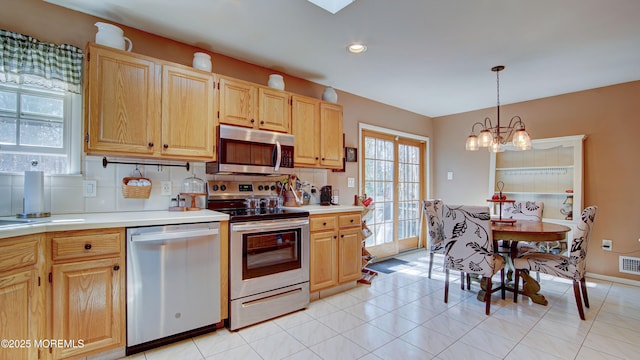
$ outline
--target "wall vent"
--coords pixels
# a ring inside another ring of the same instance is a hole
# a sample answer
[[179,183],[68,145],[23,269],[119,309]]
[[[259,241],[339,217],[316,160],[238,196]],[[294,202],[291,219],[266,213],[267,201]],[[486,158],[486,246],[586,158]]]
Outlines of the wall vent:
[[640,275],[640,258],[624,256],[619,256],[619,271],[625,273]]

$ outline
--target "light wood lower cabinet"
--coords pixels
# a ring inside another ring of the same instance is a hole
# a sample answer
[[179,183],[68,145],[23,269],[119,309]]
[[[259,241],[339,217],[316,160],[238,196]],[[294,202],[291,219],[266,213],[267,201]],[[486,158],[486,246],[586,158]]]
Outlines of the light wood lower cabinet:
[[361,278],[361,251],[360,212],[351,212],[343,213],[316,215],[310,216],[310,291],[312,292],[332,287],[348,282],[357,280]]
[[75,358],[125,346],[126,321],[125,316],[125,255],[124,248],[125,230],[121,228],[109,229],[73,231],[48,233],[47,242],[51,247],[52,264],[51,269],[51,278],[52,339],[64,339],[77,346],[52,347],[53,359]]
[[36,359],[41,358],[39,352],[45,351],[35,346],[34,340],[45,339],[45,287],[43,283],[42,264],[44,254],[41,235],[29,235],[0,240],[0,340],[9,341],[0,348],[0,359],[4,360],[25,359]]

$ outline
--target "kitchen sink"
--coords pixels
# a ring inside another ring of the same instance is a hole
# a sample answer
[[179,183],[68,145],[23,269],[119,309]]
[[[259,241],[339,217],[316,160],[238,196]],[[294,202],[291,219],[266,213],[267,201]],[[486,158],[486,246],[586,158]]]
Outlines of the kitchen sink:
[[33,224],[38,223],[48,222],[51,220],[47,219],[19,219],[15,218],[17,219],[0,219],[0,228],[12,226],[23,225]]

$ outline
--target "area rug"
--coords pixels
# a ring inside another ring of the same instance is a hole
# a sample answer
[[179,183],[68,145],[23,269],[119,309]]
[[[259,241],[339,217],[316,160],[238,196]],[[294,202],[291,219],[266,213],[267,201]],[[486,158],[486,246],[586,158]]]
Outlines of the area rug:
[[386,260],[367,265],[367,269],[368,268],[375,271],[384,273],[389,274],[402,269],[405,266],[402,266],[410,263],[407,261],[395,258],[391,258]]

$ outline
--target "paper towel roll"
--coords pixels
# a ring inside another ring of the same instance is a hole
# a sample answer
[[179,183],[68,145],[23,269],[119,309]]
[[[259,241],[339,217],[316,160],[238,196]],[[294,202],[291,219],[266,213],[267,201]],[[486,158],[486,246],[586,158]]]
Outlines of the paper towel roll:
[[24,214],[39,214],[44,212],[44,173],[41,171],[25,171],[24,178]]

